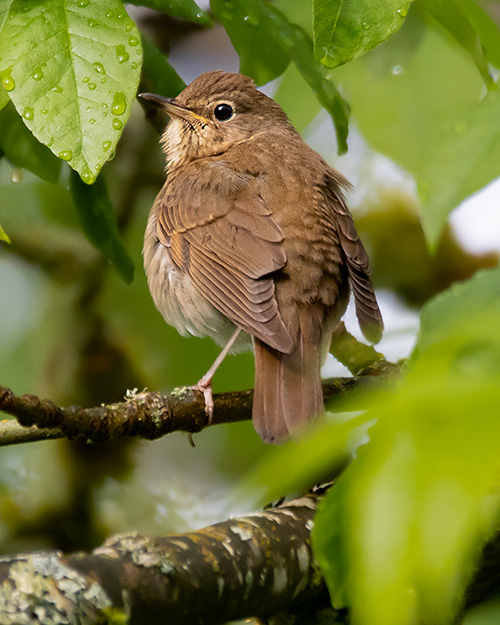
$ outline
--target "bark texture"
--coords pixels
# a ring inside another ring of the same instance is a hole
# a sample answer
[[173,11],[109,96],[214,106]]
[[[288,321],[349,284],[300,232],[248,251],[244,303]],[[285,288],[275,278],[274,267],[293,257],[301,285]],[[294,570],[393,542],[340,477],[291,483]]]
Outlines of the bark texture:
[[45,552],[3,557],[0,561],[0,624],[5,625],[100,625],[106,623],[140,625],[170,624],[216,624],[239,618],[271,614],[298,606],[308,599],[325,594],[324,585],[313,561],[310,543],[310,533],[316,508],[317,494],[312,494],[280,506],[214,525],[195,532],[164,537],[149,537],[137,534],[120,535],[111,538],[93,552],[64,555],[60,552]]

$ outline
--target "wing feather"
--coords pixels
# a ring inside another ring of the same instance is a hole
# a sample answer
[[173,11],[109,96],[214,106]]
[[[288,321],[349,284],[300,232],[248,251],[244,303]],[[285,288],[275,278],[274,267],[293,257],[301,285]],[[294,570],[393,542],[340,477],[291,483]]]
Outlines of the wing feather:
[[258,185],[254,177],[235,172],[228,167],[224,170],[223,183],[217,185],[211,177],[214,173],[213,164],[198,164],[195,170],[186,166],[181,173],[174,175],[166,186],[166,192],[159,195],[157,236],[164,244],[169,245],[172,258],[179,268],[188,273],[195,288],[217,309],[239,327],[276,349],[286,353],[290,352],[294,343],[279,313],[272,274],[282,268],[287,260],[283,245],[283,233],[259,193]]
[[383,321],[370,278],[370,267],[368,255],[356,231],[352,217],[348,210],[344,200],[341,187],[338,181],[332,173],[328,172],[325,176],[324,181],[323,193],[328,204],[335,214],[335,222],[340,241],[344,254],[349,273],[349,279],[355,300],[356,312],[361,329],[366,338],[375,343],[379,341],[382,335],[383,327]]

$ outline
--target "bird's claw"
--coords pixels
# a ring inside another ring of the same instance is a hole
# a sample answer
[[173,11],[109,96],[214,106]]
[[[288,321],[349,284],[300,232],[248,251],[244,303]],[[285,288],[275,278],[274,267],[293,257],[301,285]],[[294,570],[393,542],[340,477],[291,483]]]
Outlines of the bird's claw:
[[214,404],[212,390],[212,383],[211,379],[202,378],[198,383],[190,387],[193,391],[197,391],[202,393],[204,397],[205,407],[205,411],[208,417],[208,421],[207,425],[211,425],[212,421],[214,408]]

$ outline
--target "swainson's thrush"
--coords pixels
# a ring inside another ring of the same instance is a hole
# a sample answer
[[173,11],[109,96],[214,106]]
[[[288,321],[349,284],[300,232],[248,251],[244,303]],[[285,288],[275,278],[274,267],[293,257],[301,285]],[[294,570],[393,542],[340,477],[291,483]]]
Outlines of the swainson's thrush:
[[165,320],[182,334],[208,335],[225,347],[220,357],[196,387],[204,391],[209,413],[211,409],[211,376],[225,354],[251,336],[255,354],[254,427],[265,442],[278,442],[300,429],[303,424],[324,412],[320,368],[328,350],[334,328],[346,309],[351,285],[354,294],[358,319],[364,335],[374,342],[380,340],[383,324],[369,275],[369,261],[344,200],[343,191],[349,183],[302,140],[279,105],[256,89],[250,77],[213,70],[198,77],[174,100],[149,93],[141,96],[157,104],[171,117],[161,141],[167,156],[168,177],[152,208],[147,227],[143,254],[148,283],[155,303]]

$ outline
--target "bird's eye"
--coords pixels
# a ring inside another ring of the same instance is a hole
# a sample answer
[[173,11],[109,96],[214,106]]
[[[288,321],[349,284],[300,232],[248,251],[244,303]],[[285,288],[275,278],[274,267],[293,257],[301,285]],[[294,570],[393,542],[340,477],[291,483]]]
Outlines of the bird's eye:
[[228,104],[223,103],[216,106],[214,110],[214,114],[216,118],[220,121],[227,121],[233,116],[234,112],[233,107]]

